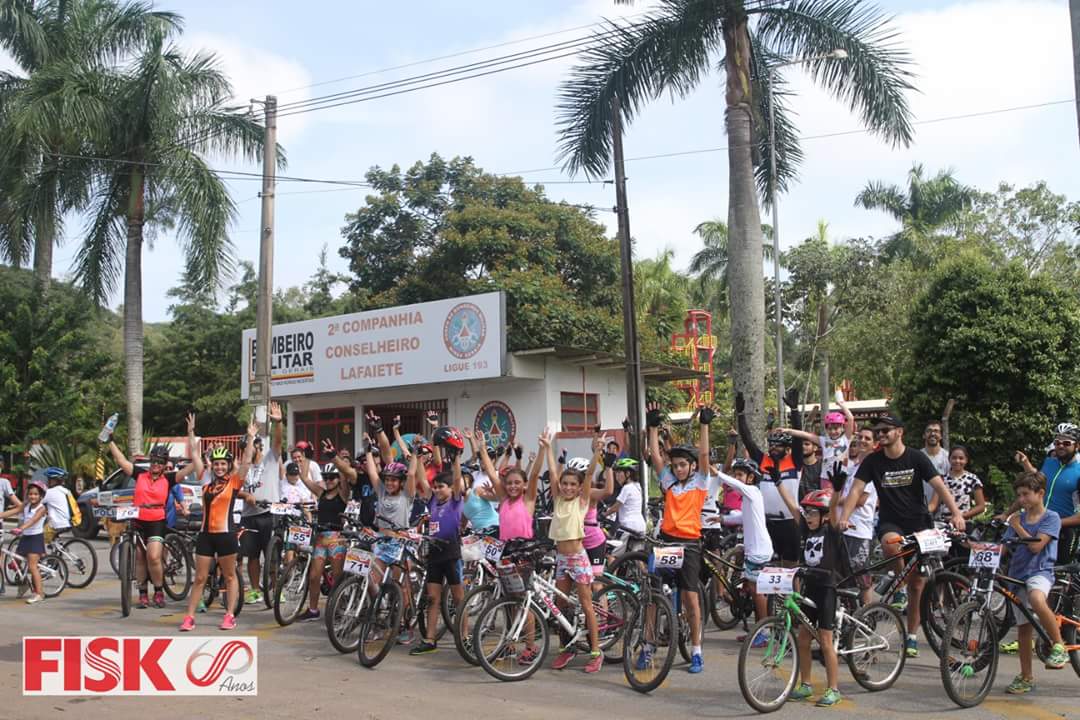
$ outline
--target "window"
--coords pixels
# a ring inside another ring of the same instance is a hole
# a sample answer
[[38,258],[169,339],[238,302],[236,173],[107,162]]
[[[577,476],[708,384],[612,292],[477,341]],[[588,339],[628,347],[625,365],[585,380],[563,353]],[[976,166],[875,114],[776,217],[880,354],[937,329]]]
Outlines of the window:
[[323,439],[330,439],[336,447],[348,449],[351,453],[357,444],[354,422],[354,408],[347,407],[301,412],[296,412],[294,416],[294,441],[306,440],[318,449],[316,457],[321,457],[321,444]]
[[561,415],[562,431],[567,432],[580,432],[590,430],[599,424],[598,397],[596,393],[580,393],[562,392],[561,397]]

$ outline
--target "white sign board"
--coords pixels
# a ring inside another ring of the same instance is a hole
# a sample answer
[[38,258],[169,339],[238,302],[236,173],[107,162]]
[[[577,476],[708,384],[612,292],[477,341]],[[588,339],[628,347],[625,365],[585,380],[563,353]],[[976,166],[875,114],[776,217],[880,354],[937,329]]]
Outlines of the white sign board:
[[[505,353],[505,300],[502,292],[496,292],[272,326],[271,395],[280,397],[382,387],[480,379],[502,376]],[[255,329],[243,331],[241,397],[247,399],[255,378]]]

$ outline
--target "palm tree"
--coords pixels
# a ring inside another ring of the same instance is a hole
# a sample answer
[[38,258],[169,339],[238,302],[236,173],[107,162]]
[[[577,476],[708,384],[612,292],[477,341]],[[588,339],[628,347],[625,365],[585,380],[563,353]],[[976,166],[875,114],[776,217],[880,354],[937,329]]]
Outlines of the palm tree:
[[[700,223],[693,232],[701,237],[704,246],[692,257],[689,271],[697,277],[700,296],[709,298],[709,305],[717,311],[727,313],[729,309],[728,296],[728,228],[726,222],[718,218]],[[764,260],[772,262],[774,254],[772,245],[765,241],[762,245]],[[763,238],[769,241],[772,237],[771,225],[763,224],[761,227]]]
[[0,46],[13,55],[23,74],[0,73],[0,254],[14,265],[21,265],[33,248],[34,276],[39,289],[49,289],[54,247],[62,236],[65,215],[86,205],[91,178],[92,164],[83,155],[88,143],[82,132],[91,117],[99,116],[107,107],[100,96],[84,92],[74,96],[58,94],[55,90],[70,78],[90,81],[101,66],[133,52],[153,28],[178,28],[179,18],[171,13],[154,11],[146,3],[116,3],[103,0],[63,0],[35,3],[28,0],[0,0]]
[[142,253],[146,230],[175,228],[186,253],[185,277],[215,289],[232,271],[232,246],[227,233],[237,211],[222,178],[205,163],[203,152],[255,161],[262,155],[263,127],[238,108],[226,106],[232,91],[214,56],[200,53],[189,57],[170,44],[168,29],[151,34],[142,53],[127,67],[106,77],[112,111],[105,124],[97,128],[95,157],[106,158],[94,183],[88,231],[76,259],[76,276],[96,301],[103,302],[124,268],[123,332],[129,450],[136,452],[141,448],[143,379]]
[[644,332],[654,335],[665,347],[672,333],[681,329],[689,304],[689,288],[685,277],[673,269],[674,250],[667,248],[657,254],[656,258],[640,260],[634,264],[635,311]]
[[[560,93],[561,156],[568,170],[599,177],[608,170],[612,145],[613,108],[616,104],[626,125],[648,102],[666,92],[685,97],[717,66],[725,71],[729,183],[728,210],[733,389],[744,394],[753,427],[764,428],[764,294],[761,223],[756,189],[785,188],[801,158],[796,129],[786,103],[789,93],[775,71],[792,56],[809,58],[803,66],[814,80],[859,114],[867,127],[894,144],[908,144],[912,137],[911,115],[905,96],[910,86],[909,55],[896,44],[897,34],[880,10],[863,0],[660,0],[657,8],[630,25],[610,25],[608,34],[588,49]],[[770,175],[767,162],[755,167],[755,157],[767,157],[768,128],[755,121],[768,116],[769,86],[776,113],[777,178]],[[845,50],[848,60],[836,63],[823,57],[835,49]]]
[[904,257],[925,263],[928,257],[929,243],[937,229],[948,227],[955,229],[965,212],[971,208],[978,194],[975,189],[961,184],[955,179],[952,170],[941,170],[931,178],[927,178],[922,164],[915,163],[909,172],[906,190],[894,184],[888,185],[880,181],[869,181],[855,199],[855,205],[871,210],[882,210],[901,223],[901,230],[890,238],[883,247],[883,255],[888,259]]

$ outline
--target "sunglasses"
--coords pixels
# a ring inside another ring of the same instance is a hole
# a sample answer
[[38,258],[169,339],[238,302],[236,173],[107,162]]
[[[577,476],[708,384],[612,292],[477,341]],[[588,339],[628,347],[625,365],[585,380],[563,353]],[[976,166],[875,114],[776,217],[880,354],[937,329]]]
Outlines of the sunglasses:
[[1065,441],[1055,440],[1054,443],[1055,446],[1066,447],[1070,447],[1075,443],[1072,441]]
[[887,435],[896,428],[878,428],[873,430],[875,437],[880,436]]

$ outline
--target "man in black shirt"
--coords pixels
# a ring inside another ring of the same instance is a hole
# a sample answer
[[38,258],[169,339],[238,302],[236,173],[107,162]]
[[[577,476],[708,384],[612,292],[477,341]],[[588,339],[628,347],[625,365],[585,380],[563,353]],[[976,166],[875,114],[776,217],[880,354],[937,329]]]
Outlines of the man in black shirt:
[[[867,456],[857,470],[852,489],[844,503],[838,522],[838,529],[842,532],[848,528],[848,520],[867,484],[873,483],[879,498],[879,517],[878,536],[887,557],[899,554],[898,537],[933,527],[926,504],[924,483],[931,486],[951,512],[950,522],[960,531],[964,531],[964,520],[950,492],[936,469],[923,452],[905,447],[903,440],[903,422],[897,415],[888,413],[878,419],[872,428],[881,449]],[[909,657],[918,657],[916,632],[920,624],[919,602],[925,581],[915,572],[908,579],[907,625],[909,634],[904,646]],[[894,569],[898,574],[903,568],[898,560]]]

